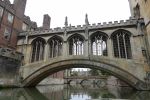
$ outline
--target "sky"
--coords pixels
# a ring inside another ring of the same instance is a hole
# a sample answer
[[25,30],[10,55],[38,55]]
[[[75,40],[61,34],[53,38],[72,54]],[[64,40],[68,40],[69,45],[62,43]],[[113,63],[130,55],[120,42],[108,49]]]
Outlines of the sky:
[[[42,26],[43,19],[43,15],[45,14],[49,14],[51,18],[51,28],[60,27],[64,27],[65,18],[67,15],[68,19],[68,24],[74,26],[79,25],[83,25],[85,22],[85,15],[87,12],[89,21],[90,24],[95,23],[100,23],[112,21],[126,20],[127,19],[130,17],[130,11],[129,7],[128,0],[27,0],[25,15],[29,16],[31,20],[37,22],[38,27],[39,26]],[[12,2],[13,2],[13,0],[9,0]]]

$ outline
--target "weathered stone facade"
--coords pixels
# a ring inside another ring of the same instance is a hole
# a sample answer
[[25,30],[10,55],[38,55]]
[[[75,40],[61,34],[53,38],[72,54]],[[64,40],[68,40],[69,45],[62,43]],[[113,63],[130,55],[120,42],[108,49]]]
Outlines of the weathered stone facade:
[[129,3],[132,17],[133,17],[137,18],[135,19],[144,18],[144,22],[145,26],[142,27],[144,27],[146,32],[145,33],[145,38],[147,47],[147,51],[149,56],[149,64],[150,62],[150,1],[148,0],[129,0]]
[[85,25],[81,26],[82,25],[74,26],[68,26],[67,18],[66,16],[65,23],[65,27],[52,29],[47,30],[35,31],[20,33],[18,43],[18,51],[23,53],[25,55],[24,64],[21,68],[21,72],[23,80],[22,81],[22,86],[33,86],[37,84],[44,78],[49,75],[67,68],[82,67],[87,68],[85,67],[92,68],[97,68],[101,70],[104,70],[110,73],[126,82],[130,85],[137,89],[141,90],[145,90],[149,89],[144,83],[147,76],[148,71],[149,73],[149,68],[147,64],[147,58],[146,47],[145,43],[144,32],[141,28],[143,24],[143,19],[139,19],[131,18],[129,20],[123,21],[118,22],[118,21],[106,23],[100,24],[102,23],[94,24],[90,25],[88,21],[88,17],[86,14],[85,21]]
[[3,87],[7,86],[5,87],[9,86],[7,87],[11,86],[10,87],[14,86],[18,86],[20,75],[19,76],[19,71],[21,64],[21,63],[23,56],[22,54],[10,49],[8,49],[0,48],[0,87],[3,86]]
[[[83,26],[79,25],[75,26],[68,26],[67,16],[65,19],[65,27],[61,28],[60,27],[52,29],[50,29],[50,21],[50,17],[47,15],[45,15],[43,23],[43,27],[37,28],[39,29],[23,32],[18,35],[17,51],[18,51],[24,54],[24,60],[20,69],[20,76],[21,86],[25,87],[28,86],[34,86],[38,84],[41,80],[52,74],[65,69],[70,68],[78,67],[89,68],[95,68],[106,71],[112,74],[120,79],[124,81],[133,87],[139,90],[150,90],[149,84],[149,75],[150,71],[149,62],[150,55],[149,36],[149,10],[144,10],[150,7],[146,6],[142,6],[144,1],[149,6],[149,1],[136,0],[136,2],[129,0],[130,6],[131,4],[131,9],[132,17],[125,21],[121,20],[120,22],[116,21],[107,23],[89,24],[87,13],[85,19],[85,23]],[[17,73],[17,65],[20,64],[16,62],[14,63],[9,60],[6,62],[11,62],[15,66]],[[11,68],[8,64],[6,68],[1,67],[4,72],[5,68],[7,71]],[[3,61],[1,65],[4,64],[6,59],[2,57]],[[12,71],[10,75],[14,74],[14,71]],[[16,12],[20,12],[19,8]],[[141,12],[139,11],[141,7]]]
[[107,52],[110,57],[112,57],[114,56],[113,45],[111,37],[113,34],[119,30],[124,30],[130,33],[131,33],[130,41],[131,45],[132,55],[132,59],[134,59],[142,62],[146,62],[147,60],[145,52],[146,48],[144,36],[144,31],[141,30],[139,25],[140,23],[138,22],[143,20],[141,18],[139,21],[133,18],[129,18],[131,19],[125,21],[125,23],[123,20],[119,22],[118,21],[106,23],[104,22],[102,25],[101,23],[90,25],[82,25],[84,26],[78,25],[77,27],[73,26],[69,26],[61,28],[56,28],[47,30],[37,31],[33,31],[20,33],[20,34],[18,37],[18,51],[23,53],[25,55],[25,59],[24,63],[25,65],[31,63],[32,55],[32,51],[33,41],[37,39],[41,39],[43,41],[44,45],[44,52],[42,60],[45,60],[49,58],[48,56],[49,52],[49,46],[48,41],[51,39],[55,38],[55,37],[62,40],[63,45],[62,49],[62,54],[68,56],[66,55],[70,55],[69,52],[69,40],[72,36],[77,35],[81,36],[84,40],[83,39],[84,43],[84,55],[92,54],[91,47],[87,48],[88,45],[92,45],[91,40],[92,35],[97,34],[95,33],[100,32],[99,34],[103,33],[104,35],[109,36],[106,38],[108,38],[106,42],[107,44],[107,48],[108,48]]

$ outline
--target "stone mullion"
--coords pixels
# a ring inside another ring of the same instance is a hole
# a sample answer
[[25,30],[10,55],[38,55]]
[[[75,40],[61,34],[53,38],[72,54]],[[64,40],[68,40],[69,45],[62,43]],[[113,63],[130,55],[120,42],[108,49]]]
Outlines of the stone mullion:
[[61,42],[59,40],[58,42],[58,56],[60,56],[61,48],[61,44],[60,46]]
[[[74,37],[72,40],[72,45],[71,43],[72,47],[72,55],[74,55],[74,49],[75,51],[74,46],[75,42],[74,44]],[[75,46],[76,46],[77,45],[75,45]]]
[[120,47],[120,43],[118,33],[117,35],[117,42],[118,46],[119,58],[121,57]]
[[125,52],[125,57],[127,60],[127,50],[125,38],[125,34],[123,34],[123,41]]
[[76,44],[77,42],[77,55],[79,55],[79,45],[80,47],[79,43],[79,39],[78,38]]
[[103,44],[102,35],[100,39],[101,40],[100,43],[102,56],[103,56]]
[[62,42],[59,42],[59,56],[63,55],[62,54]]
[[78,44],[78,48],[79,46],[78,51],[78,55],[82,55],[81,54],[82,51],[80,51],[81,49],[81,45],[79,40]]
[[54,40],[52,40],[52,49],[51,47],[52,53],[52,59],[54,56],[54,50],[55,52],[54,45]]
[[38,42],[39,41],[36,41],[35,46],[35,50],[34,61],[32,62],[36,61],[37,55]]
[[96,48],[95,46],[96,50],[96,55],[98,55],[98,50],[97,47],[98,49],[97,45],[98,47],[97,42],[97,38],[95,36],[95,42]]
[[80,40],[78,44],[79,46],[79,55],[82,55],[81,45],[80,41],[81,42]]
[[77,56],[77,42],[75,42],[76,50],[75,56],[76,54]]
[[39,45],[40,43],[40,47],[39,50],[40,48],[39,53],[39,58],[38,59],[39,61],[43,59],[41,59],[42,55],[42,42],[40,40]]
[[57,52],[56,53],[58,57],[59,55],[59,43],[57,39],[56,44],[57,48]]
[[[64,49],[63,48],[64,42],[61,42],[60,45],[60,49],[61,47],[60,51],[60,55],[61,57]],[[66,45],[66,51],[64,51],[69,53],[68,54],[70,53],[67,51],[69,51],[67,47],[67,43],[65,43]],[[66,53],[66,54],[67,54],[68,53]]]
[[84,43],[81,43],[82,48],[81,46],[82,51],[82,55],[84,55],[84,49],[85,51],[84,47]]

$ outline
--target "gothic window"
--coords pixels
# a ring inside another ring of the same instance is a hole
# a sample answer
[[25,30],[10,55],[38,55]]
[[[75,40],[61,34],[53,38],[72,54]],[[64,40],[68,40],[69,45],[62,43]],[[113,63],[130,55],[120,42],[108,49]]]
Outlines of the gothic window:
[[132,56],[131,52],[130,37],[130,33],[127,31],[123,30],[119,30],[115,32],[114,32],[112,36],[113,45],[114,51],[114,56],[119,58],[123,58],[130,59]]
[[63,42],[62,44],[62,39],[58,37],[54,37],[48,41],[49,45],[49,58],[58,57],[56,56],[61,56],[62,54],[62,48]]
[[92,54],[94,55],[98,55],[107,56],[107,39],[106,35],[103,34],[105,33],[97,32],[96,33],[95,32],[91,38],[92,50]]
[[76,35],[72,37],[69,41],[69,54],[72,55],[83,55],[84,47],[84,41],[82,37],[78,35]]
[[13,23],[14,16],[10,13],[8,13],[8,22]]
[[3,15],[3,9],[0,5],[0,21]]
[[31,62],[39,61],[44,59],[44,52],[45,46],[45,42],[42,38],[39,38],[35,39],[32,43],[32,57]]

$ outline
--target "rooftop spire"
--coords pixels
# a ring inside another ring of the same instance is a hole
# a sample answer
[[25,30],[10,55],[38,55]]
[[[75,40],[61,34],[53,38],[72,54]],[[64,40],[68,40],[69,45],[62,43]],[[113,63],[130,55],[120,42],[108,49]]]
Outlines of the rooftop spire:
[[88,16],[86,12],[85,19],[85,24],[88,25],[89,25]]
[[65,20],[65,27],[69,26],[68,25],[68,19],[66,15]]

